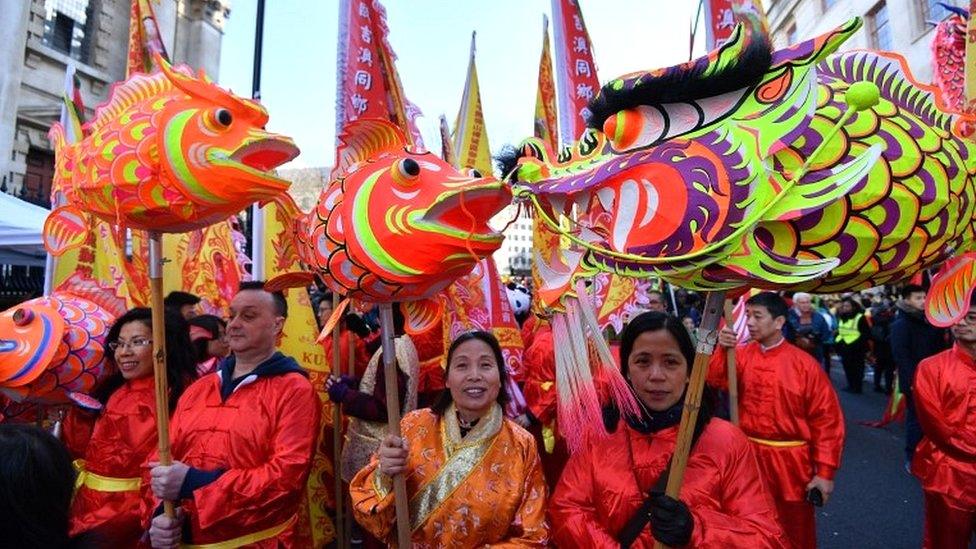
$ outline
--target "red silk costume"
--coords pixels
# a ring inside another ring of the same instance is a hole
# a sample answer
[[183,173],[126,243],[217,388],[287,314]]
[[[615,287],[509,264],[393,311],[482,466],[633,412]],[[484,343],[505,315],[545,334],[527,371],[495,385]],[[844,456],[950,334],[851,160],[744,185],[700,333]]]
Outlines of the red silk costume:
[[[807,485],[815,475],[831,481],[840,463],[845,435],[844,419],[836,393],[825,372],[812,356],[784,340],[765,351],[754,341],[736,349],[738,379],[740,427],[754,445],[761,471],[776,505],[780,522],[796,548],[816,548],[814,507],[805,501]],[[708,382],[714,386],[728,389],[725,348],[719,347],[713,355],[709,367]]]
[[[408,441],[407,480],[413,547],[545,547],[548,542],[548,527],[545,522],[546,490],[534,441],[530,435],[511,420],[504,418],[500,406],[495,406],[489,415],[482,418],[465,437],[461,437],[453,405],[440,417],[427,408],[404,415],[401,425],[404,439]],[[375,456],[370,464],[358,473],[349,487],[356,521],[381,540],[395,541],[395,509],[391,481],[377,471],[378,463]]]
[[[216,480],[193,491],[192,497],[181,502],[191,529],[192,544],[206,544],[238,540],[231,545],[260,548],[299,547],[303,542],[296,539],[294,524],[311,464],[319,424],[320,402],[308,379],[296,372],[267,376],[247,376],[224,401],[221,396],[222,376],[220,370],[214,374],[203,377],[188,388],[181,397],[171,421],[170,430],[172,457],[196,469],[208,471],[224,470]],[[149,490],[147,474],[143,488],[152,502],[143,517],[146,527],[160,502]]]
[[[553,528],[553,540],[561,547],[618,547],[617,537],[660,477],[674,451],[678,426],[669,427],[649,435],[641,434],[621,421],[615,431],[606,438],[591,438],[580,451],[570,457],[550,503],[549,514]],[[694,516],[694,528],[689,547],[725,547],[774,548],[786,547],[786,540],[776,518],[773,502],[761,479],[754,452],[740,431],[723,420],[713,419],[704,430],[690,456],[679,496]],[[649,527],[645,527],[632,546],[652,548],[655,542]]]
[[972,414],[976,406],[976,361],[961,348],[957,346],[921,361],[915,374],[914,391],[916,411],[924,436],[915,453],[912,466],[913,473],[920,479],[925,497],[925,548],[944,548],[967,547],[976,525],[976,417]]
[[[76,483],[78,487],[71,508],[69,535],[73,536],[92,530],[98,532],[98,537],[106,546],[135,547],[143,533],[141,522],[139,485],[143,471],[143,465],[157,445],[154,380],[152,376],[127,382],[115,391],[108,400],[102,414],[96,421],[84,454],[83,469]],[[80,459],[75,465],[83,464]]]

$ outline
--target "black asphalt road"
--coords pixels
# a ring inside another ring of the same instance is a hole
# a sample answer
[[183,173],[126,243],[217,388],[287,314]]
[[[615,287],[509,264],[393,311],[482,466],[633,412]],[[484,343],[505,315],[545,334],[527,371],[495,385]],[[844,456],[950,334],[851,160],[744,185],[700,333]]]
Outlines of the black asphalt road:
[[873,379],[865,381],[863,395],[850,394],[841,390],[846,384],[840,364],[836,362],[830,375],[839,395],[846,421],[847,437],[841,466],[837,475],[834,494],[826,506],[817,511],[818,547],[834,549],[904,549],[921,547],[923,520],[922,493],[917,479],[907,474],[904,468],[904,423],[892,424],[882,429],[863,426],[858,422],[880,419],[887,401],[887,395],[873,392]]

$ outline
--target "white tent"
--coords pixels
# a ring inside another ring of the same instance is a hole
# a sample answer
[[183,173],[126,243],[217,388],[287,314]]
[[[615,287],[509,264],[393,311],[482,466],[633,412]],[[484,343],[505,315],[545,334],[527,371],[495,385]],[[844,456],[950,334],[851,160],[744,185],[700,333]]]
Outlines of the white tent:
[[39,266],[44,267],[46,254],[43,244],[42,233],[44,222],[50,212],[46,209],[22,200],[4,192],[0,192],[0,264]]

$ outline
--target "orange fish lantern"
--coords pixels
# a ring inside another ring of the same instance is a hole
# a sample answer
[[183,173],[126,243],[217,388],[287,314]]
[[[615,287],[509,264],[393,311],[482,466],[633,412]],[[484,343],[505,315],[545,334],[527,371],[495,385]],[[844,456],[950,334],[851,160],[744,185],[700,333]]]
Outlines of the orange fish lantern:
[[30,300],[0,313],[0,392],[15,402],[49,404],[64,404],[74,401],[90,407],[93,400],[86,396],[98,383],[113,372],[105,358],[105,338],[116,316],[106,308],[87,298],[65,292],[55,292],[49,296]]
[[236,96],[214,84],[202,73],[196,78],[187,67],[172,67],[158,54],[155,60],[161,71],[151,74],[138,74],[113,88],[108,101],[96,109],[94,118],[80,129],[84,137],[77,143],[66,143],[65,128],[56,123],[49,132],[56,151],[54,186],[62,191],[67,204],[54,210],[45,223],[45,246],[54,256],[81,245],[87,236],[87,224],[83,213],[89,213],[115,226],[120,240],[125,227],[160,232],[184,232],[205,227],[234,215],[255,201],[266,200],[286,191],[290,183],[273,175],[273,169],[297,156],[298,150],[291,139],[265,131],[268,113],[259,103]]
[[304,215],[285,194],[278,202],[295,222],[286,230],[294,240],[298,260],[305,272],[286,274],[270,282],[273,288],[306,285],[316,276],[333,290],[353,299],[377,303],[406,301],[411,331],[418,331],[440,318],[441,302],[434,298],[456,279],[470,272],[477,262],[491,254],[501,246],[504,237],[489,226],[488,221],[512,200],[507,184],[474,172],[465,175],[430,152],[411,150],[398,127],[379,119],[360,119],[349,124],[343,131],[333,179],[322,192],[316,208]]

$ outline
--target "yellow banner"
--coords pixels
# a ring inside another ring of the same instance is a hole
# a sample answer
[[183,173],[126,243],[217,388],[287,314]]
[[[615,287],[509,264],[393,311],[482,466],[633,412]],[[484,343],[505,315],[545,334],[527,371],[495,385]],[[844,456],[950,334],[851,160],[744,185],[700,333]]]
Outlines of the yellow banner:
[[558,152],[558,131],[557,124],[558,116],[556,108],[556,97],[548,31],[548,20],[544,15],[543,47],[539,66],[537,96],[534,120],[534,136],[549,144],[554,152]]
[[230,302],[244,277],[244,270],[238,262],[230,220],[212,225],[201,230],[177,234],[166,234],[163,238],[163,257],[167,260],[163,268],[164,294],[177,290],[193,293],[202,299],[202,308],[205,312],[222,316],[228,312]]
[[[306,532],[310,529],[315,547],[322,547],[335,539],[335,528],[326,510],[335,508],[333,455],[329,451],[333,434],[333,408],[325,389],[325,380],[331,369],[322,345],[316,341],[319,332],[308,291],[303,288],[293,288],[286,291],[288,313],[279,347],[282,353],[294,357],[307,371],[321,401],[321,426],[312,469],[306,487],[306,503],[299,519],[299,529]],[[282,235],[287,220],[275,204],[269,204],[262,209],[264,222],[264,272],[267,279],[298,269],[297,265],[281,263],[275,250],[283,249],[287,245]]]
[[486,176],[493,173],[491,156],[488,138],[483,116],[478,80],[475,62],[475,37],[473,33],[472,39],[470,60],[463,98],[455,125],[453,139],[456,158],[458,168],[474,168]]

